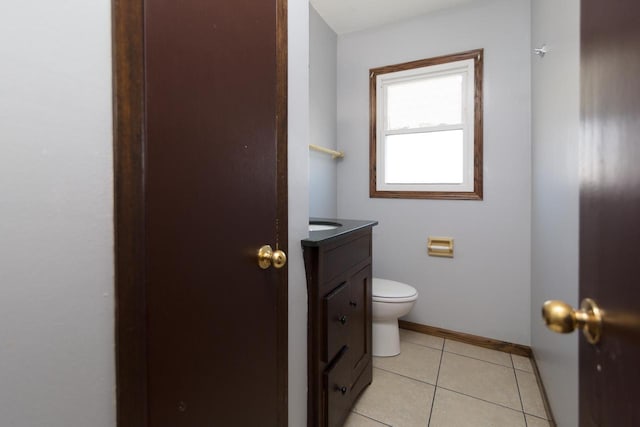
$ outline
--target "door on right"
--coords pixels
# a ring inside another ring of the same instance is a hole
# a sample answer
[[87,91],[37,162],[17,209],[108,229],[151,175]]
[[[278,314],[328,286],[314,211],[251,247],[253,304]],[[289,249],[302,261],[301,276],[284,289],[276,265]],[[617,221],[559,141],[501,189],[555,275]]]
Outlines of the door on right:
[[563,302],[549,301],[543,305],[543,315],[550,328],[559,332],[567,332],[579,327],[586,333],[579,341],[579,420],[580,426],[640,427],[640,281],[640,159],[640,3],[635,0],[582,0],[580,16],[580,76],[580,130],[579,157],[580,173],[579,266],[581,310],[574,310]]
[[581,336],[579,347],[580,368],[580,426],[640,426],[640,125],[640,3],[636,0],[583,0],[581,4],[581,70],[580,213],[580,299],[593,298],[603,311],[602,337],[597,344],[591,344]]

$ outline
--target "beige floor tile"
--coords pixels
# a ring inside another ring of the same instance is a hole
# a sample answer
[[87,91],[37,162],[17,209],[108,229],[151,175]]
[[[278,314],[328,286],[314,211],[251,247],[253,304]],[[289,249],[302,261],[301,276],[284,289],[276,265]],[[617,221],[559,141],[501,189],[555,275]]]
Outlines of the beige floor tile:
[[437,377],[439,364],[440,364],[441,351],[423,346],[407,342],[401,342],[401,353],[393,357],[373,357],[373,366],[379,368],[403,375],[435,385]]
[[517,380],[523,407],[525,413],[546,419],[547,417],[540,391],[535,377],[533,374],[517,370],[516,371]]
[[513,361],[514,368],[520,370],[525,371],[531,373],[533,373],[533,369],[531,361],[528,357],[525,357],[517,355],[512,354],[511,356]]
[[438,387],[435,397],[429,427],[526,427],[523,413],[447,390]]
[[425,427],[428,423],[435,387],[428,384],[378,369],[373,368],[373,382],[363,393],[354,406],[354,412],[395,427]]
[[509,368],[475,359],[445,352],[443,356],[437,385],[458,392],[517,410],[522,411],[521,404],[513,368]]
[[512,367],[512,361],[509,353],[502,352],[472,345],[448,339],[445,340],[444,351],[449,352],[482,360],[489,362],[499,364],[508,367]]
[[347,419],[343,427],[384,427],[388,425],[383,424],[371,419],[356,413],[352,412]]
[[404,329],[400,329],[400,337],[401,341],[409,342],[437,349],[442,350],[444,343],[444,338],[438,337]]
[[546,420],[526,414],[525,416],[526,416],[527,427],[549,427],[550,423]]

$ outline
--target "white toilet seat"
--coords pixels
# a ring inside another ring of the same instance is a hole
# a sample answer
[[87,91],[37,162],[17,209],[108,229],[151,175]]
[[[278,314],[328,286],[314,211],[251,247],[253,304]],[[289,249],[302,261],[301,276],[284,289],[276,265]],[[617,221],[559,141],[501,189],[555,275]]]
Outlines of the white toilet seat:
[[372,283],[372,299],[377,302],[394,303],[399,303],[415,301],[418,297],[418,293],[416,289],[411,286],[404,283],[374,277]]

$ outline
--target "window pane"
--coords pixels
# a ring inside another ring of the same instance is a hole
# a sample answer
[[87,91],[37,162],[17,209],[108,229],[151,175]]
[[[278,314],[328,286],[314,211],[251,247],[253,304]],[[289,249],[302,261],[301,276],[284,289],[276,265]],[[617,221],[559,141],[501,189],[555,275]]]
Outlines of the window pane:
[[460,124],[462,119],[462,75],[458,74],[393,84],[387,86],[387,129],[392,130],[455,124]]
[[463,183],[463,131],[459,130],[449,131],[395,135],[386,136],[385,153],[385,183],[390,184],[458,184]]

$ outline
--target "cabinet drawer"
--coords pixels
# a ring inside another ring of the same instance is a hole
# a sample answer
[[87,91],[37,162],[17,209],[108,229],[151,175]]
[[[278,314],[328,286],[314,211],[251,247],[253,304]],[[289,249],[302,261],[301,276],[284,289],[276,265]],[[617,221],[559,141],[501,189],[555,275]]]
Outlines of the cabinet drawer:
[[327,406],[324,409],[328,427],[341,427],[343,424],[351,408],[350,382],[351,370],[349,362],[349,351],[346,347],[335,361],[324,373],[324,392],[326,393],[324,401]]
[[324,269],[321,273],[320,279],[321,283],[327,283],[354,266],[370,258],[371,256],[371,235],[368,233],[349,241],[343,243],[337,246],[327,249],[322,253]]
[[339,286],[323,298],[324,314],[324,325],[325,333],[324,338],[323,361],[328,362],[346,345],[349,339],[349,311],[350,293],[349,282],[345,282]]

